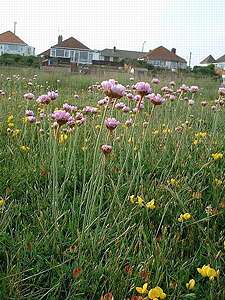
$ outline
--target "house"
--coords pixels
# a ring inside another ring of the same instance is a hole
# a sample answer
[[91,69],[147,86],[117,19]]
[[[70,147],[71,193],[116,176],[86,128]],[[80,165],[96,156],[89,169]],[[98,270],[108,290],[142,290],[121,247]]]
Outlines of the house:
[[100,56],[99,60],[101,61],[110,62],[119,63],[125,60],[136,60],[140,59],[143,55],[148,54],[146,53],[135,51],[122,50],[116,49],[116,47],[112,48],[114,49],[109,49],[107,48],[101,51],[100,52]]
[[209,55],[209,56],[205,58],[205,59],[200,62],[200,65],[203,66],[207,66],[215,63],[216,61],[212,55]]
[[187,61],[176,54],[176,50],[174,47],[171,51],[162,46],[159,47],[149,52],[144,58],[147,62],[148,64],[153,66],[156,67],[168,69],[186,69],[187,67]]
[[25,56],[35,55],[35,48],[32,47],[27,44],[16,35],[10,31],[3,32],[5,33],[0,34],[0,55],[5,54],[17,54]]
[[224,55],[217,59],[214,59],[212,55],[210,55],[202,61],[200,63],[201,66],[207,66],[211,64],[214,64],[216,68],[220,69],[225,70],[225,55]]
[[38,55],[45,58],[48,60],[48,65],[50,65],[56,62],[57,61],[62,61],[71,63],[82,64],[92,64],[92,60],[98,60],[99,58],[99,52],[90,49],[79,41],[72,37],[69,38],[65,40],[64,41],[62,35],[58,35],[58,43],[47,50]]

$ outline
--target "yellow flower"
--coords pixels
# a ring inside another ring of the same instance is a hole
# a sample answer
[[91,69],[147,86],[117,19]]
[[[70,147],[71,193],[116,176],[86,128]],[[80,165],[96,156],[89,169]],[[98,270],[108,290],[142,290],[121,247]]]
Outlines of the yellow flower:
[[148,285],[148,283],[146,283],[142,286],[144,287],[136,287],[136,291],[140,294],[144,294],[148,293],[147,287]]
[[179,184],[178,180],[174,179],[176,178],[172,178],[166,182],[168,183],[168,184],[172,186],[178,186]]
[[222,159],[223,158],[223,154],[221,153],[212,153],[211,156],[215,161],[218,160]]
[[191,279],[191,281],[190,279],[188,283],[186,283],[186,288],[190,290],[194,288],[196,283],[194,279]]
[[23,117],[22,120],[22,121],[24,124],[28,123],[28,118],[27,117]]
[[215,277],[216,279],[219,275],[219,270],[216,271],[215,269],[210,267],[210,265],[205,265],[201,268],[197,268],[197,270],[201,275],[203,277],[209,277],[210,280],[214,280]]
[[12,136],[15,137],[22,131],[19,129],[14,129],[12,133]]
[[143,202],[144,202],[143,198],[142,198],[139,196],[137,196],[137,201],[138,205],[143,206]]
[[179,222],[184,222],[190,220],[192,218],[191,214],[187,213],[183,214],[182,213],[178,219]]
[[12,123],[8,123],[8,127],[10,128],[14,127],[14,123],[10,122]]
[[191,143],[194,145],[196,145],[200,144],[200,141],[199,140],[195,140]]
[[96,129],[100,129],[101,128],[101,124],[100,126],[99,124],[95,126]]
[[166,298],[166,295],[161,288],[157,286],[157,287],[154,288],[150,290],[148,294],[148,298],[153,300],[164,299]]
[[155,135],[159,134],[159,130],[155,130],[151,133],[154,135]]
[[133,195],[132,194],[129,198],[130,201],[133,205],[135,202],[134,199],[135,201],[135,196]]
[[155,199],[152,199],[150,202],[146,203],[146,208],[153,209],[155,209],[156,208]]
[[165,128],[167,129],[163,129],[162,132],[164,134],[169,134],[173,131],[169,128]]
[[25,145],[21,145],[20,148],[20,150],[24,152],[27,152],[31,149],[29,147]]
[[192,197],[195,199],[201,199],[202,197],[202,192],[193,192]]
[[215,178],[213,182],[214,185],[217,186],[217,187],[222,185],[223,183],[223,181],[219,179]]
[[67,140],[68,139],[68,135],[64,133],[60,134],[59,138],[59,142],[60,144],[64,144]]
[[195,134],[195,137],[198,138],[205,138],[207,136],[207,132],[199,132]]
[[14,117],[13,115],[9,115],[7,119],[7,123],[11,123],[13,121]]
[[4,206],[5,202],[5,198],[4,200],[1,196],[0,199],[0,207]]
[[129,145],[130,144],[134,143],[133,138],[129,138],[128,141]]
[[224,249],[225,251],[225,240],[223,243]]

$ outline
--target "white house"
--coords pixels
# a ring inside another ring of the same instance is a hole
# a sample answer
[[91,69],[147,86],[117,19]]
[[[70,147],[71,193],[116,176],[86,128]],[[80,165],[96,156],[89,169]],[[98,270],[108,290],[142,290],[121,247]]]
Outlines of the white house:
[[201,66],[207,66],[211,64],[214,64],[216,68],[218,68],[224,70],[225,70],[225,55],[224,55],[217,59],[217,60],[212,57],[212,55],[210,55],[202,61],[200,63]]
[[0,55],[7,53],[8,54],[17,54],[25,56],[35,55],[35,48],[32,47],[27,44],[17,36],[13,33],[10,31],[8,31],[1,34],[0,35]]
[[58,39],[58,43],[39,55],[39,56],[44,57],[49,59],[49,64],[51,64],[52,59],[56,58],[59,59],[66,59],[70,61],[71,63],[84,64],[92,64],[93,59],[94,60],[99,60],[99,51],[92,50],[77,40],[75,38],[71,37],[63,41],[62,35],[59,35]]

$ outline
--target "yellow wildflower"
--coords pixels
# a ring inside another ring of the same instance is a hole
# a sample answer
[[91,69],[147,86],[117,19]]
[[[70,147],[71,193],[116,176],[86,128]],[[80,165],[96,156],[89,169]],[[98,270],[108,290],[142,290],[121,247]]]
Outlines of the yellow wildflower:
[[59,138],[59,142],[60,144],[64,144],[67,140],[68,139],[68,135],[64,133],[60,134]]
[[223,158],[223,154],[221,153],[217,153],[219,152],[215,153],[212,153],[211,156],[215,161],[218,160],[222,159]]
[[4,200],[1,196],[0,199],[0,207],[4,206],[5,202],[5,198]]
[[179,218],[178,219],[179,222],[184,222],[190,220],[192,217],[190,213],[184,213],[186,214],[181,214]]
[[159,134],[159,130],[155,130],[151,133],[154,135],[155,135]]
[[166,128],[162,130],[162,133],[165,134],[169,134],[173,131],[169,128]]
[[194,145],[196,145],[200,144],[200,141],[199,140],[195,140],[191,143]]
[[186,288],[190,290],[194,288],[196,283],[194,279],[191,279],[191,281],[190,279],[188,283],[186,283]]
[[176,178],[172,178],[169,180],[167,180],[167,183],[172,186],[178,186],[179,184],[178,180],[174,179]]
[[10,122],[9,124],[8,122],[8,127],[10,128],[14,127],[14,123]]
[[153,300],[164,299],[166,298],[166,295],[161,288],[157,286],[157,287],[154,288],[150,290],[148,294],[148,298]]
[[146,203],[146,208],[153,209],[155,209],[156,208],[155,199],[152,199],[150,202]]
[[12,133],[12,136],[15,137],[22,131],[19,129],[14,129]]
[[135,202],[135,196],[133,195],[132,194],[129,198],[130,201],[133,205]]
[[223,181],[219,179],[215,178],[213,182],[213,185],[217,186],[217,187],[222,185],[223,183]]
[[128,141],[129,145],[130,144],[134,143],[133,138],[129,138]]
[[148,283],[146,283],[142,286],[144,287],[136,287],[136,291],[140,294],[144,294],[148,293],[147,287],[148,285]]
[[225,249],[225,242],[224,240],[223,247],[224,245],[224,251]]
[[196,138],[205,138],[207,136],[207,132],[197,132],[195,135]]
[[94,127],[99,130],[101,128],[101,124],[100,126],[99,124]]
[[210,280],[214,280],[215,277],[216,279],[219,275],[219,270],[216,271],[215,269],[210,267],[210,265],[205,265],[201,268],[197,268],[197,270],[201,275],[203,277],[209,277]]
[[27,152],[31,149],[29,147],[25,145],[21,145],[20,148],[20,150],[24,152]]
[[201,199],[202,197],[202,192],[193,192],[192,197],[195,199]]
[[13,121],[14,117],[13,115],[9,115],[7,119],[7,123],[11,123]]
[[137,201],[138,205],[142,206],[144,201],[142,197],[138,196],[137,197]]

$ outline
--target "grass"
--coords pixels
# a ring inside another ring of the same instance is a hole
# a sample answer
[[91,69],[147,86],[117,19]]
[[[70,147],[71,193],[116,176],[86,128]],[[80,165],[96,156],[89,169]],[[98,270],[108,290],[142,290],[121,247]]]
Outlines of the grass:
[[[225,175],[224,170],[224,157],[214,161],[211,153],[224,153],[224,107],[216,105],[216,112],[211,107],[218,96],[219,83],[208,78],[186,78],[185,84],[201,86],[200,92],[195,95],[195,103],[192,107],[181,97],[173,102],[154,107],[147,100],[143,111],[136,114],[130,113],[126,114],[111,107],[99,107],[98,113],[87,115],[86,123],[76,127],[72,132],[64,132],[67,138],[60,143],[49,116],[36,125],[24,122],[25,109],[32,109],[37,117],[41,109],[34,100],[28,101],[23,98],[24,93],[31,91],[37,96],[53,89],[59,89],[59,98],[43,108],[46,114],[50,114],[66,102],[77,105],[81,111],[85,105],[96,106],[98,100],[104,97],[102,91],[87,92],[88,86],[95,83],[95,78],[88,76],[65,76],[38,72],[37,79],[33,79],[34,71],[4,70],[0,80],[0,87],[6,94],[0,97],[0,162],[1,170],[0,193],[2,199],[0,210],[0,291],[1,299],[71,299],[82,300],[103,298],[106,293],[112,293],[115,300],[135,299],[136,287],[148,282],[150,289],[159,285],[167,295],[167,299],[225,299],[224,283],[224,220],[225,205],[224,196]],[[202,277],[196,269],[208,264],[220,272],[220,276],[212,280]],[[105,119],[111,116],[122,122],[111,135],[104,125]],[[112,153],[105,157],[99,149],[102,144],[112,144]],[[145,201],[140,205],[129,201],[131,195],[139,196]],[[192,218],[185,222],[178,222],[179,215],[190,212]],[[193,277],[197,283],[193,290],[188,290],[185,285]],[[156,208],[146,209],[145,204],[155,198]],[[124,124],[129,117],[133,119],[134,125],[128,128]],[[160,87],[155,86],[154,91],[158,90],[171,79],[164,77]],[[123,84],[132,84],[128,78],[119,78]],[[203,99],[209,103],[207,107],[200,106]],[[185,82],[178,78],[177,87]],[[80,94],[80,99],[74,99],[73,94]],[[60,128],[60,134],[66,129],[65,125]],[[25,151],[20,148],[24,145],[28,147]],[[30,79],[34,85],[27,85]]]

